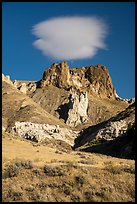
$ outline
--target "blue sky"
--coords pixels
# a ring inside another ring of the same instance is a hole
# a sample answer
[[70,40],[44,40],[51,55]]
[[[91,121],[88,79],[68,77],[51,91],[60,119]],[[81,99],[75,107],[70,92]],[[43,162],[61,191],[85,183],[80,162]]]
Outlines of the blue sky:
[[2,5],[2,72],[6,75],[10,75],[12,80],[41,80],[44,70],[49,67],[53,63],[62,61],[62,58],[55,59],[51,56],[47,56],[42,53],[42,51],[32,44],[39,38],[31,32],[34,26],[41,22],[46,21],[52,18],[67,17],[73,17],[77,16],[88,17],[96,16],[104,21],[107,26],[107,34],[104,40],[105,44],[105,48],[98,48],[95,55],[87,58],[67,60],[70,67],[79,67],[100,64],[105,65],[108,69],[114,86],[119,96],[123,98],[130,98],[135,97],[135,4],[128,2],[62,2],[3,2]]

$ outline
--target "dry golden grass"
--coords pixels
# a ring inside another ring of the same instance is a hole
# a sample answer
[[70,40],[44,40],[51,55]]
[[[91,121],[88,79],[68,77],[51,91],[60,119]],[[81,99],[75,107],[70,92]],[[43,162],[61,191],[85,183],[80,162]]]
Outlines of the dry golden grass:
[[[14,201],[33,202],[47,201],[52,202],[79,202],[116,202],[114,201],[124,202],[133,201],[135,196],[135,189],[134,160],[121,159],[98,154],[93,154],[75,151],[64,152],[55,148],[44,145],[34,145],[34,143],[20,139],[11,137],[10,135],[4,135],[2,145],[3,171],[3,202],[7,201],[8,202]],[[30,169],[28,167],[29,162],[24,166],[25,161],[31,161],[32,165]],[[7,167],[12,164],[12,168]]]

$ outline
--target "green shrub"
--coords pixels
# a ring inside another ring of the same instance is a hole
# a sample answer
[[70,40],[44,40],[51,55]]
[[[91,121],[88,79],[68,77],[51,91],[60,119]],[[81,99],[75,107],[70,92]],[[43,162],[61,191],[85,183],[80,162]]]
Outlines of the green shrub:
[[42,182],[38,183],[36,185],[40,190],[41,188],[41,190],[46,188],[48,185],[46,183]]
[[71,196],[71,200],[74,202],[80,202],[80,196],[75,194],[72,194]]
[[38,194],[32,194],[31,197],[32,202],[43,202],[43,196],[41,194],[37,193]]
[[130,174],[135,174],[135,166],[131,166],[127,167],[123,167],[122,170],[125,172],[132,173]]
[[128,166],[130,167],[126,166],[117,166],[109,165],[107,168],[108,171],[114,174],[119,174],[123,172],[127,172],[133,174],[135,174],[135,166]]
[[82,160],[78,161],[78,163],[87,164],[93,165],[96,164],[96,161],[88,159],[86,160]]
[[33,192],[34,191],[34,187],[33,186],[29,186],[24,189],[28,192]]
[[6,169],[3,174],[3,178],[9,178],[17,176],[22,168],[28,169],[32,169],[33,167],[33,165],[31,161],[29,160],[18,160],[20,161],[16,161],[14,164],[10,164]]
[[41,171],[38,169],[33,169],[33,171],[32,171],[35,175],[36,176],[40,176],[41,175]]
[[119,174],[123,171],[122,170],[120,167],[116,166],[111,166],[108,168],[109,172],[111,172],[113,174]]

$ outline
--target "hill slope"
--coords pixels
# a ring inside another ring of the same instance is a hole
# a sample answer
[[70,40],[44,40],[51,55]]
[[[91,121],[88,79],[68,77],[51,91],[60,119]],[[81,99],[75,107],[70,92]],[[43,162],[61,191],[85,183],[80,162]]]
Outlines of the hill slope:
[[15,121],[29,121],[33,122],[42,123],[57,124],[62,126],[66,126],[61,121],[50,114],[43,109],[29,97],[27,95],[23,94],[13,86],[3,81],[2,84],[2,116],[7,123],[4,128],[5,128],[13,126],[14,123],[15,125]]
[[2,153],[3,161],[3,170],[2,179],[3,191],[2,198],[3,202],[119,202],[134,202],[135,194],[135,161],[105,156],[97,154],[72,151],[65,152],[61,150],[60,151],[55,146],[51,148],[46,145],[34,145],[34,143],[19,138],[15,138],[8,134],[4,133],[2,138],[3,154]]
[[133,103],[127,108],[123,111],[108,120],[93,126],[91,126],[85,129],[80,132],[78,137],[75,140],[75,148],[82,149],[80,150],[86,151],[102,153],[109,155],[126,158],[135,158],[135,144],[134,146],[135,138],[135,103]]

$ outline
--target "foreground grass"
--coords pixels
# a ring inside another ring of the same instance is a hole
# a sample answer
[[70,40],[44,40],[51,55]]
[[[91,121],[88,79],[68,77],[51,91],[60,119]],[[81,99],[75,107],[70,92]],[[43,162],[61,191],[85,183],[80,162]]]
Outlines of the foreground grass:
[[3,202],[19,201],[34,202],[47,202],[45,201],[54,202],[63,202],[67,201],[72,202],[84,202],[102,202],[106,201],[111,202],[119,201],[120,202],[125,201],[123,202],[133,201],[135,196],[134,187],[134,173],[132,165],[124,168],[118,167],[114,167],[109,164],[103,169],[92,166],[79,166],[75,164],[71,163],[66,163],[63,165],[54,165],[47,163],[43,167],[39,168],[35,166],[29,161],[16,161],[5,168],[3,172]]
[[134,160],[119,159],[113,157],[81,152],[76,152],[72,151],[66,152],[44,146],[33,146],[32,143],[15,139],[7,138],[3,138],[3,154],[2,193],[2,201],[6,202],[69,202],[127,202],[134,201],[135,197],[135,171]]

